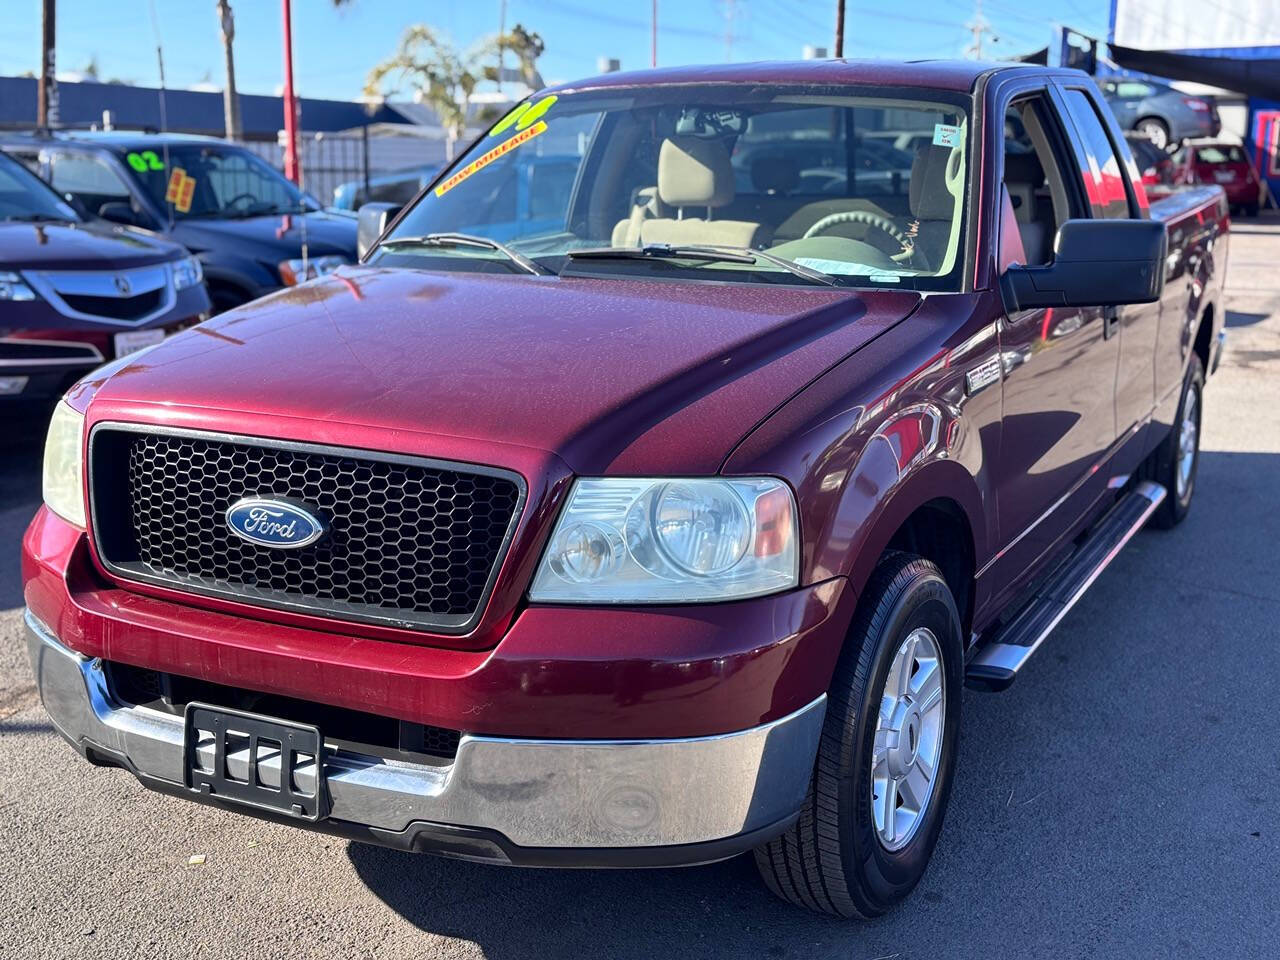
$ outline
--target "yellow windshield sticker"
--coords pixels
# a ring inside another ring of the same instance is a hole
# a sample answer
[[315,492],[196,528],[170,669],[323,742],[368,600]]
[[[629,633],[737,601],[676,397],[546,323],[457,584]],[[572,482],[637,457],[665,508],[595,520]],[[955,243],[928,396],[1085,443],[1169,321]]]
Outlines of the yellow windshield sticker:
[[175,203],[181,191],[183,183],[186,178],[186,174],[184,169],[180,167],[175,167],[172,172],[168,182],[164,200],[169,203]]
[[489,132],[490,137],[501,134],[514,125],[516,131],[522,131],[527,129],[542,118],[558,99],[557,95],[550,95],[535,103],[528,101],[520,104],[499,121]]
[[516,134],[463,167],[435,188],[435,194],[440,197],[459,183],[506,154],[546,131],[547,127],[545,122],[539,121],[524,131]]
[[177,198],[174,205],[179,212],[186,213],[191,209],[194,191],[196,184],[196,179],[189,176],[185,176]]

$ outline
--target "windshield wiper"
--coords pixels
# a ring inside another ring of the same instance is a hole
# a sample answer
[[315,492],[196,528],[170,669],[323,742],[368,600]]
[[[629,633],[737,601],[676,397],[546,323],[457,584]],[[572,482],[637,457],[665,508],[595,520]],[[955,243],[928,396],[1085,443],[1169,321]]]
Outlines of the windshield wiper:
[[637,247],[613,247],[591,248],[567,251],[566,256],[571,259],[692,259],[716,262],[756,263],[762,261],[774,265],[795,275],[825,285],[837,285],[839,281],[831,275],[764,251],[725,245],[676,245],[656,243]]
[[501,254],[527,272],[536,275],[549,275],[550,271],[504,244],[488,238],[461,233],[442,232],[418,236],[390,238],[381,242],[380,247],[404,246],[412,245],[434,247],[468,247],[488,249]]

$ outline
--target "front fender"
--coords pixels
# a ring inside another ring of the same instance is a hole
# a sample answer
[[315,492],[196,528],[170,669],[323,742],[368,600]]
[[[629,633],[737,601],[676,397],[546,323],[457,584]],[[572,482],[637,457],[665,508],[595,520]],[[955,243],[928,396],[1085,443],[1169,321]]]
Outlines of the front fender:
[[973,558],[983,563],[997,532],[993,475],[1000,434],[1001,392],[997,377],[969,383],[968,373],[1000,362],[995,321],[994,293],[936,297],[912,317],[829,371],[746,439],[725,465],[725,473],[765,473],[785,477],[796,491],[801,521],[803,583],[815,583],[834,576],[846,576],[859,593],[893,534],[916,509],[933,500],[950,501],[968,523]]

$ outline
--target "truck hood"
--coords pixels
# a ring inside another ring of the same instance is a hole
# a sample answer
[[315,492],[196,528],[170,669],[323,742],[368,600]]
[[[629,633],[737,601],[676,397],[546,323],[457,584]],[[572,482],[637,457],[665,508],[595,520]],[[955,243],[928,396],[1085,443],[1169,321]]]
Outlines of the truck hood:
[[235,219],[198,218],[175,221],[173,236],[194,252],[215,248],[233,250],[241,255],[272,263],[301,256],[303,241],[307,243],[309,255],[313,257],[338,254],[354,261],[356,255],[357,221],[349,216],[318,212],[303,215],[274,215]]
[[33,223],[0,221],[0,269],[18,270],[35,269],[118,270],[177,259],[185,252],[178,245],[141,230],[100,222],[81,223],[65,222],[47,222]]
[[162,423],[180,419],[180,407],[196,412],[205,426],[215,409],[365,427],[525,447],[554,453],[578,474],[712,473],[749,430],[814,378],[910,313],[921,302],[917,293],[856,291],[817,287],[434,273],[408,269],[349,267],[330,276],[262,298],[169,339],[119,371],[100,387],[96,401],[163,404]]

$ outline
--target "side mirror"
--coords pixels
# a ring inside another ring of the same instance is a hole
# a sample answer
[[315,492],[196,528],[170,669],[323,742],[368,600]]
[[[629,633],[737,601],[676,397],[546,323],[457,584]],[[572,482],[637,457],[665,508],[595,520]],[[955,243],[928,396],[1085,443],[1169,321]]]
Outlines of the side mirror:
[[386,227],[403,208],[402,204],[379,202],[365,203],[359,208],[357,216],[357,255],[362,260],[365,255],[383,233]]
[[1042,266],[1010,266],[1001,278],[1000,287],[1006,311],[1065,306],[1106,306],[1153,302],[1159,299],[1163,290],[1168,239],[1164,222],[1149,220],[1101,220],[1079,219],[1064,222],[1057,233],[1053,263]]

